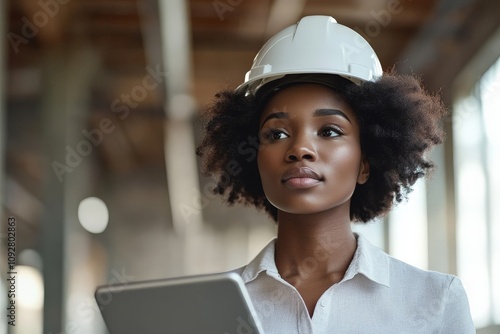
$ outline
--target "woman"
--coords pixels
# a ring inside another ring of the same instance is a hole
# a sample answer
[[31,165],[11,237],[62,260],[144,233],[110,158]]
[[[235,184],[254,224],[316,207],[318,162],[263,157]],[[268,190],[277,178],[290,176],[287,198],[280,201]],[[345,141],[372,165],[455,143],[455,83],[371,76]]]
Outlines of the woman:
[[[351,230],[351,222],[366,222],[386,214],[395,202],[401,202],[418,178],[425,176],[434,166],[425,154],[432,146],[442,142],[443,134],[438,125],[446,110],[437,97],[427,94],[416,78],[382,72],[380,64],[373,50],[360,35],[327,16],[310,16],[277,34],[263,46],[243,84],[234,91],[220,92],[213,106],[207,110],[206,134],[197,152],[203,157],[205,173],[218,178],[217,194],[223,195],[228,204],[239,202],[265,210],[278,224],[277,237],[248,265],[237,270],[245,283],[266,333],[475,333],[466,295],[459,278],[450,275],[420,270],[391,257]],[[243,145],[253,138],[258,138],[258,154],[251,154]]]

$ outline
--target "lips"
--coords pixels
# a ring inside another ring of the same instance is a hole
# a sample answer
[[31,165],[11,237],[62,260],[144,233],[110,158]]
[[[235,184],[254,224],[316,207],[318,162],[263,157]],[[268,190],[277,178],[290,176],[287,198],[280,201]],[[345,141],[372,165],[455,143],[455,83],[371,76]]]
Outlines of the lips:
[[284,174],[282,178],[282,182],[286,185],[292,188],[305,188],[313,186],[323,181],[322,177],[312,169],[308,167],[295,167],[290,169]]

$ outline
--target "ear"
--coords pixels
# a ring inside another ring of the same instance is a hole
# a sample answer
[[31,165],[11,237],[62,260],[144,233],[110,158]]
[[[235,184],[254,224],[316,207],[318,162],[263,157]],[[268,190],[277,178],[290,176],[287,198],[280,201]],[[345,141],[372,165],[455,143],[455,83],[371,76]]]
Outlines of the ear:
[[366,183],[369,177],[370,169],[369,163],[368,162],[366,158],[362,157],[360,164],[359,172],[358,176],[357,181],[358,184],[362,184]]

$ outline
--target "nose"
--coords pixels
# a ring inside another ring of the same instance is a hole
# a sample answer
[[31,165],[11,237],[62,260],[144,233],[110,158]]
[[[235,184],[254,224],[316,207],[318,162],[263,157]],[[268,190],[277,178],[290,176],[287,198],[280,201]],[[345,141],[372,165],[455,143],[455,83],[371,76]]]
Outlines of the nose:
[[286,154],[286,161],[288,162],[303,161],[301,160],[315,161],[317,157],[317,153],[313,147],[312,143],[311,143],[303,136],[299,137],[301,138],[296,138],[296,140],[292,141],[291,145]]

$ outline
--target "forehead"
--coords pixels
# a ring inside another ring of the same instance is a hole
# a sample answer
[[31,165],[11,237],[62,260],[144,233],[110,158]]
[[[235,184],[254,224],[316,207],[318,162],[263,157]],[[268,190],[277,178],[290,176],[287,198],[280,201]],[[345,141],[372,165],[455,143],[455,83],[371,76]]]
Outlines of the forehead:
[[333,89],[324,85],[312,83],[303,83],[297,84],[281,89],[272,96],[265,104],[262,110],[261,118],[273,112],[301,113],[305,113],[324,108],[331,109],[338,109],[351,116],[356,117],[352,109],[341,94]]

